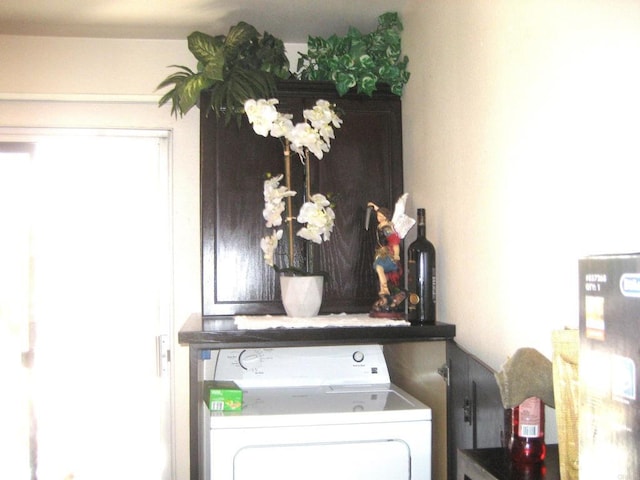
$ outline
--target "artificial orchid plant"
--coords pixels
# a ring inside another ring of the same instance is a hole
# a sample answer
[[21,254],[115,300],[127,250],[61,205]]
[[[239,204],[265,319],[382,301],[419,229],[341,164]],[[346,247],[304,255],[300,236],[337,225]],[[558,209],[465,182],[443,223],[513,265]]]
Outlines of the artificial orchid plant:
[[[309,161],[312,153],[319,161],[330,148],[330,143],[334,137],[334,128],[340,128],[342,121],[337,113],[334,105],[325,100],[318,100],[313,108],[303,110],[304,122],[293,124],[292,115],[277,111],[278,99],[250,99],[245,102],[244,107],[247,117],[255,132],[264,137],[271,136],[282,140],[284,151],[284,165],[285,173],[267,178],[264,182],[264,198],[265,206],[263,212],[266,227],[272,230],[270,234],[262,238],[260,244],[266,264],[279,271],[298,274],[311,274],[294,265],[293,234],[293,220],[303,225],[295,234],[306,240],[319,244],[329,240],[334,227],[335,214],[327,197],[320,193],[311,194]],[[296,218],[293,212],[292,199],[298,192],[291,190],[291,152],[297,153],[305,168],[305,200]],[[289,250],[288,255],[289,265],[283,268],[276,264],[275,258],[278,245],[283,236],[283,221],[287,226]],[[285,185],[280,184],[284,176]]]

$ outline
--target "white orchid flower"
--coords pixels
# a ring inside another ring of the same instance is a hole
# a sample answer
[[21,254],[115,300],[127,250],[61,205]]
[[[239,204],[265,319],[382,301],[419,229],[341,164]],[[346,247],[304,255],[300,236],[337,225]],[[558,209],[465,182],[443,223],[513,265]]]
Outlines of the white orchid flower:
[[[336,113],[332,104],[325,100],[318,100],[313,108],[303,110],[304,122],[293,124],[293,115],[278,112],[276,106],[279,102],[276,98],[271,99],[247,100],[244,105],[246,115],[255,132],[264,137],[269,136],[283,138],[289,142],[291,150],[297,153],[303,161],[309,151],[318,159],[323,159],[324,153],[329,152],[331,139],[335,138],[334,128],[340,128],[342,121]],[[267,228],[273,229],[272,234],[262,238],[260,244],[266,263],[273,267],[275,251],[284,231],[275,228],[283,224],[283,214],[286,209],[285,199],[296,195],[296,192],[279,185],[284,175],[279,175],[264,181],[264,202],[263,217]],[[319,244],[329,240],[334,226],[335,214],[325,196],[321,194],[314,194],[301,208],[296,221],[305,225],[296,234],[301,237]]]
[[329,146],[324,142],[319,133],[319,132],[306,123],[298,123],[293,128],[288,138],[291,143],[291,148],[302,157],[304,157],[304,148],[308,149],[317,159],[322,159],[324,152],[329,152]]
[[311,201],[304,203],[297,218],[298,222],[307,224],[307,225],[298,231],[296,235],[319,244],[330,239],[330,235],[334,226],[335,212],[329,207],[330,203],[323,194],[316,194],[311,197]]
[[268,228],[279,227],[282,223],[282,214],[285,210],[285,202],[282,201],[276,204],[270,203],[265,203],[265,207],[263,210],[263,217],[266,222],[265,225]]
[[265,203],[268,202],[278,202],[287,197],[293,196],[297,195],[295,191],[288,190],[286,186],[280,186],[280,182],[283,178],[283,174],[266,179],[264,182],[264,191],[263,189]]
[[321,107],[317,105],[311,109],[304,110],[303,115],[306,120],[309,121],[314,129],[319,130],[330,123],[332,118],[330,110]]
[[280,138],[282,137],[287,138],[289,134],[293,128],[293,124],[292,120],[293,116],[289,114],[279,114],[275,121],[273,123],[271,127],[270,135],[276,138]]
[[323,152],[328,152],[330,147],[330,139],[335,138],[334,132],[334,128],[340,128],[342,121],[333,110],[332,104],[325,100],[318,100],[313,108],[304,111],[303,114],[304,118],[310,122],[313,129],[316,130],[326,145],[320,148]]
[[274,266],[274,258],[275,252],[277,248],[279,240],[281,239],[283,234],[283,230],[279,229],[281,230],[276,230],[270,235],[263,237],[260,242],[260,246],[263,252],[263,256],[266,264],[272,267]]
[[264,181],[264,188],[263,190],[265,206],[263,210],[263,217],[266,222],[266,227],[269,228],[280,226],[282,223],[282,214],[285,209],[285,204],[284,199],[287,197],[291,197],[296,195],[295,191],[288,190],[285,186],[280,186],[279,183],[283,176],[282,174],[275,177],[270,178]]
[[276,99],[268,99],[270,100],[260,99],[258,100],[250,99],[245,102],[244,107],[249,123],[253,125],[254,131],[258,134],[265,137],[268,136],[274,123],[278,118],[278,112],[275,106],[280,102]]

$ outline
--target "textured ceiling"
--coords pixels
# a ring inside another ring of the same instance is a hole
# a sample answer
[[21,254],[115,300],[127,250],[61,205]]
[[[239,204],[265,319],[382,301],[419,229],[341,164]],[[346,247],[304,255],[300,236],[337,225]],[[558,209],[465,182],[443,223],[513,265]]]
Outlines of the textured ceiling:
[[378,15],[390,11],[401,12],[406,0],[84,0],[75,2],[67,0],[1,0],[0,5],[0,33],[18,35],[120,38],[183,39],[195,29],[211,34],[225,34],[231,26],[242,20],[254,25],[259,31],[266,31],[288,43],[306,43],[308,36],[328,36],[334,33],[342,36],[351,25],[366,33],[376,28]]

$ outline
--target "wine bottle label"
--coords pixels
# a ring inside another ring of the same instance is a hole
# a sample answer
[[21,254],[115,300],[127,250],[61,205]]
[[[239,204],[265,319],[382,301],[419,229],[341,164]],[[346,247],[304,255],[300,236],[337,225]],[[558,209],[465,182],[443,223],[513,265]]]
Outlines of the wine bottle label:
[[522,437],[542,437],[541,418],[541,403],[539,399],[535,397],[529,397],[519,405],[518,431],[518,435]]
[[436,268],[434,264],[433,268],[432,273],[431,283],[432,281],[432,300],[435,305],[436,301]]
[[409,304],[414,306],[420,303],[420,297],[418,294],[414,293],[410,293],[409,298],[408,297]]

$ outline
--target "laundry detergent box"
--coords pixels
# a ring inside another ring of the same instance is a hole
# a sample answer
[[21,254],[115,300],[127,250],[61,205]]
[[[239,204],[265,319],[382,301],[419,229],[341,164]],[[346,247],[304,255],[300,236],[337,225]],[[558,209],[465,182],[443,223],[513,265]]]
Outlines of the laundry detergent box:
[[236,383],[232,381],[206,381],[204,384],[204,400],[210,411],[238,411],[242,409],[243,393]]
[[579,475],[582,480],[597,480],[606,479],[623,480],[640,479],[640,253],[604,255],[581,258],[579,263],[580,279],[580,294],[579,419]]

